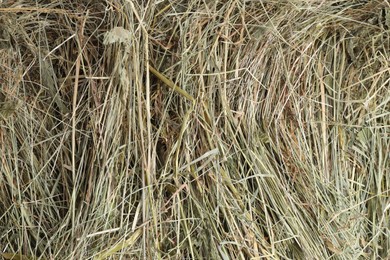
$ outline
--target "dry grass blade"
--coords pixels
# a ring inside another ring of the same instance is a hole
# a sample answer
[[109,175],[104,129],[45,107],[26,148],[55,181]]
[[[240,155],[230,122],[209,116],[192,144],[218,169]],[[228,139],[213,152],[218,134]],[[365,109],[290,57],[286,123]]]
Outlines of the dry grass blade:
[[156,1],[109,0],[101,1],[1,1],[0,6],[0,255],[6,259],[346,259],[386,259],[390,254],[390,86],[390,4],[385,1],[316,1],[294,0],[245,1],[241,0],[211,1],[195,0]]
[[129,250],[135,243],[141,234],[142,229],[139,229],[135,231],[130,238],[123,242],[121,242],[114,246],[110,249],[105,252],[102,253],[97,256],[96,259],[105,259],[110,256],[114,255],[115,253],[124,249]]
[[151,66],[149,64],[149,70],[157,77],[161,80],[169,87],[179,94],[185,97],[189,100],[191,101],[195,101],[195,99],[189,94],[187,92],[176,85],[170,80],[160,73],[155,69]]

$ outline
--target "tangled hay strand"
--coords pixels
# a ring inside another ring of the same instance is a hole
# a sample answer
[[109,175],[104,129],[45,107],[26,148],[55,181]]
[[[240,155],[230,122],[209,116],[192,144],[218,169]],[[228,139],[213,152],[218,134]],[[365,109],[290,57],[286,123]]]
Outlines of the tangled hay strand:
[[82,259],[153,258],[170,259],[321,259],[333,257],[337,259],[384,258],[390,254],[389,99],[390,4],[386,1],[240,1],[129,1],[47,1],[0,4],[0,197],[0,241],[2,258]]

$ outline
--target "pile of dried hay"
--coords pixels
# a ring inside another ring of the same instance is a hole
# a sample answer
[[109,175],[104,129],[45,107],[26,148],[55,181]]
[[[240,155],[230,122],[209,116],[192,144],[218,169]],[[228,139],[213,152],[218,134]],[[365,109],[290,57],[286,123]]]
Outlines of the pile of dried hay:
[[390,254],[390,167],[389,163],[390,133],[390,5],[388,1],[243,0],[205,1],[198,0],[152,1],[60,1],[3,1],[0,5],[0,242],[2,256],[7,259],[81,259],[92,258],[155,259],[327,259],[385,258]]

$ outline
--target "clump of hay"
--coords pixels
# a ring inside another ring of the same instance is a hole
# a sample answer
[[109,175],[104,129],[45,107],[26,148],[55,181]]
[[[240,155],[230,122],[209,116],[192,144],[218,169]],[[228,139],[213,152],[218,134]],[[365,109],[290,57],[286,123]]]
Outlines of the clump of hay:
[[94,258],[257,259],[264,257],[274,259],[383,258],[390,254],[389,105],[390,4],[385,1],[179,1],[157,1],[93,1],[22,3],[3,3],[0,7],[0,151],[0,240],[3,258],[57,258],[76,259]]

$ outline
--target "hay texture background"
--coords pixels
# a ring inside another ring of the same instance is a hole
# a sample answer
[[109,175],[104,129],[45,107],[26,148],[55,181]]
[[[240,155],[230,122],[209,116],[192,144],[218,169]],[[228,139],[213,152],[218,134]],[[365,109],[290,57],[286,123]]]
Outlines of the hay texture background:
[[127,0],[85,1],[6,1],[0,3],[0,252],[4,259],[370,259],[387,259],[390,254],[390,168],[389,163],[390,133],[390,5],[389,1],[245,0],[203,1],[198,0],[142,1]]

